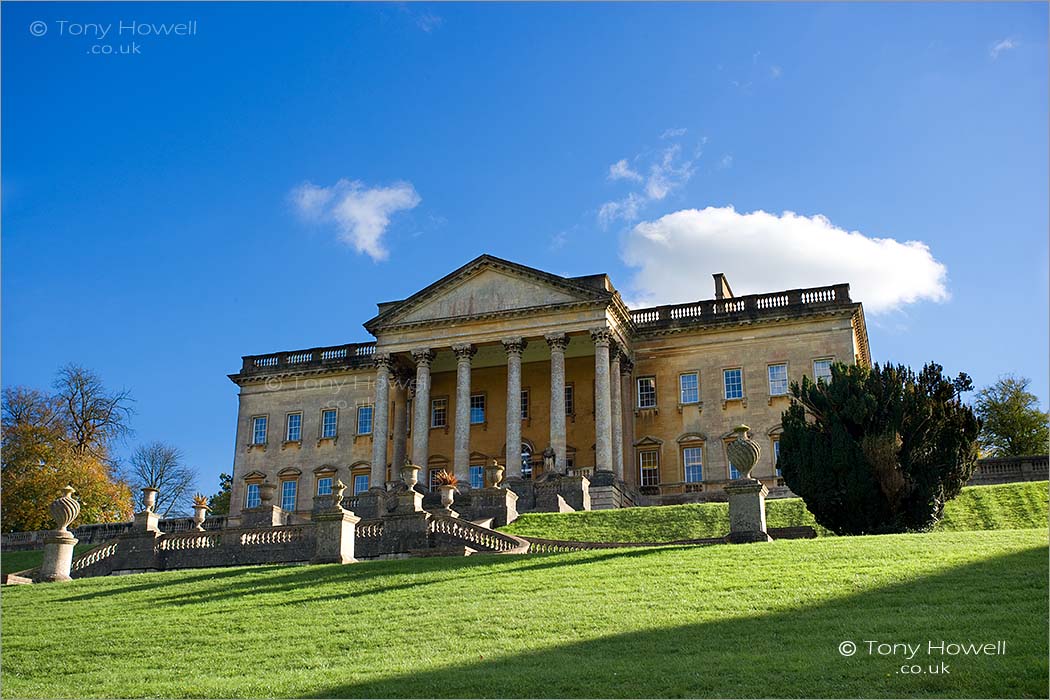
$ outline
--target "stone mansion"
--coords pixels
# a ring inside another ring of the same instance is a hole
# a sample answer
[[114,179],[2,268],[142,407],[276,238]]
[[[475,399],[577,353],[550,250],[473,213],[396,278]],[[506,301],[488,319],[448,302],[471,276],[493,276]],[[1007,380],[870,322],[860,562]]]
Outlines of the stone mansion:
[[[406,460],[423,467],[419,485],[426,492],[441,469],[457,475],[462,493],[487,486],[485,465],[506,465],[506,485],[520,495],[547,470],[585,479],[594,507],[714,499],[736,475],[725,448],[735,426],[745,422],[764,451],[752,474],[776,493],[781,484],[776,469],[781,412],[789,405],[788,385],[804,376],[829,376],[831,362],[871,364],[862,305],[850,299],[848,284],[735,297],[724,274],[714,274],[714,299],[643,309],[628,309],[606,274],[565,278],[484,254],[406,299],[378,304],[378,314],[363,325],[376,341],[243,357],[241,371],[229,377],[240,389],[230,520],[236,523],[242,510],[259,506],[262,484],[275,486],[274,505],[308,518],[315,495],[329,495],[337,479],[348,485],[352,508],[363,494],[393,487]],[[527,498],[518,501],[519,511],[539,506]],[[594,486],[604,486],[611,497],[595,498]]]

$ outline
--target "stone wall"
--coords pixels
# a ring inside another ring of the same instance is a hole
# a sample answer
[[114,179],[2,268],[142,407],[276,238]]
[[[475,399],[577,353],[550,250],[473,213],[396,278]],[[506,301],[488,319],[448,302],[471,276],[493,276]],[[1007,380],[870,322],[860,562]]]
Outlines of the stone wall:
[[970,480],[968,485],[982,485],[1032,481],[1042,481],[1050,478],[1050,458],[1046,455],[1034,455],[1030,456],[979,459],[977,468]]

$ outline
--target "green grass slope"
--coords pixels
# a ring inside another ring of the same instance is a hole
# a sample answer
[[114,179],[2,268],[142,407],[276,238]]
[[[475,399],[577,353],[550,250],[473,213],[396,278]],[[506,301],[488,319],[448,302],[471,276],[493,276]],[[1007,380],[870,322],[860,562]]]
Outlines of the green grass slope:
[[[1048,556],[1046,531],[1000,531],[778,541],[759,545],[606,550],[567,554],[397,560],[344,566],[266,567],[186,571],[5,588],[0,599],[4,657],[0,677],[6,697],[1046,697],[1048,679],[1047,606]],[[979,643],[1007,640],[1005,656],[928,656],[928,640]],[[864,640],[920,644],[924,651],[913,660],[868,655]],[[845,639],[862,645],[857,654],[845,659],[838,650]],[[903,665],[922,665],[923,674],[900,674]],[[944,660],[949,674],[929,674]]]
[[[24,570],[37,567],[42,563],[43,555],[43,550],[29,550],[27,551],[20,551],[4,552],[0,553],[0,573],[5,574]],[[74,557],[83,554],[97,545],[76,545],[74,548]]]
[[[723,536],[728,533],[728,503],[708,503],[674,506],[637,508],[557,514],[549,513],[528,513],[501,530],[512,534],[542,538],[586,541],[655,542]],[[935,529],[941,531],[1048,528],[1048,483],[1044,481],[986,486],[965,487],[959,496],[946,504],[944,517]],[[828,532],[817,525],[800,498],[767,500],[767,527],[813,526],[821,536]]]

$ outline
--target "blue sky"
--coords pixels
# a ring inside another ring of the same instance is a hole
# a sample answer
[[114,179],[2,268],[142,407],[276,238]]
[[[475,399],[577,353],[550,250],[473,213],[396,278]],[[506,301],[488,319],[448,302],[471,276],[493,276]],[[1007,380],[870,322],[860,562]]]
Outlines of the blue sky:
[[[850,281],[866,309],[873,358],[918,366],[931,359],[986,386],[1007,371],[1031,377],[1045,409],[1048,396],[1048,90],[1045,4],[532,4],[2,4],[2,356],[4,385],[47,386],[60,365],[78,361],[136,397],[133,445],[158,438],[182,446],[210,494],[233,461],[236,388],[225,375],[238,370],[241,355],[370,339],[360,324],[375,314],[375,302],[407,296],[484,251],[564,275],[607,272],[629,301],[685,301],[712,296],[711,273],[726,272],[737,294]],[[192,22],[195,35],[142,36],[143,26]],[[104,39],[93,38],[91,24],[113,25]]]

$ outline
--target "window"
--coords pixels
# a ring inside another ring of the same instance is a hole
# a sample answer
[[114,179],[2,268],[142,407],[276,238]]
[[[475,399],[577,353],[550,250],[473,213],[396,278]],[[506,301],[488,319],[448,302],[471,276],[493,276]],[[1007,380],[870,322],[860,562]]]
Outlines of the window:
[[523,420],[529,418],[529,390],[521,390],[520,409],[520,416]]
[[261,504],[259,484],[247,484],[246,503],[245,507],[249,509],[257,507]]
[[439,468],[431,468],[429,471],[429,488],[432,492],[437,489],[439,485],[437,481],[437,474],[443,469]]
[[357,435],[363,435],[371,434],[373,426],[373,407],[369,405],[358,407],[357,416]]
[[297,481],[290,480],[281,482],[281,509],[288,511],[294,511],[296,506],[297,486]]
[[651,450],[639,452],[638,454],[640,473],[640,486],[656,486],[659,482],[659,451]]
[[702,471],[702,446],[695,446],[683,448],[682,453],[684,472],[684,481],[691,483],[700,482],[703,480]]
[[780,364],[772,364],[768,366],[769,396],[780,396],[788,394],[788,384],[787,365],[782,363]]
[[698,373],[694,372],[679,375],[680,391],[680,404],[695,404],[699,402],[699,390]]
[[337,409],[326,409],[322,411],[322,427],[321,438],[335,438],[337,434]]
[[448,409],[448,402],[447,398],[436,398],[431,401],[431,428],[443,428],[447,427]]
[[469,473],[470,487],[473,489],[479,489],[484,487],[484,476],[483,467],[480,465],[473,465],[469,467]]
[[574,391],[574,385],[565,385],[565,411],[567,416],[575,416]]
[[369,488],[369,475],[365,474],[360,474],[353,477],[354,493],[355,496],[368,490]]
[[267,416],[259,416],[253,418],[253,437],[252,444],[259,445],[265,444],[267,437]]
[[738,368],[724,370],[724,388],[726,400],[739,399],[743,398],[742,369]]
[[333,479],[330,477],[319,478],[317,484],[317,495],[322,496],[331,495],[332,493]]
[[831,370],[831,366],[833,361],[830,357],[826,359],[822,359],[814,360],[813,367],[814,381],[818,382],[822,380],[826,382],[830,382],[832,377]]
[[470,397],[470,424],[481,424],[485,423],[485,394],[477,394]]
[[289,413],[286,418],[286,441],[291,442],[301,442],[302,413]]
[[656,386],[655,377],[641,377],[637,379],[638,408],[642,409],[655,408],[657,404],[656,395]]
[[775,439],[773,442],[773,455],[774,461],[775,475],[779,477],[782,476],[781,471],[779,467],[779,439]]

